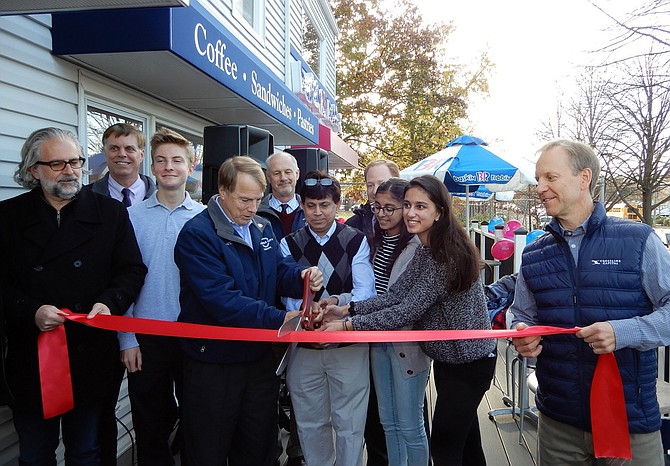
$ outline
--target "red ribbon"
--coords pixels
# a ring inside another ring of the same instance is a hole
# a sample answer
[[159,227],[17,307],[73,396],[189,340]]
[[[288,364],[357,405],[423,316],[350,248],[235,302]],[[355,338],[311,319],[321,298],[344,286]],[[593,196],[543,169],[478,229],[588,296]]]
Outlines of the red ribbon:
[[594,373],[590,395],[592,432],[595,458],[621,458],[629,460],[632,458],[628,425],[622,381],[615,357],[613,353],[600,354]]
[[38,354],[44,419],[48,419],[64,413],[72,409],[74,404],[65,327],[61,325],[50,331],[42,332],[38,335]]
[[[224,327],[100,314],[89,320],[85,314],[75,314],[64,308],[68,320],[105,330],[177,337],[224,340],[274,342],[335,343],[388,342],[409,342],[443,340],[516,338],[557,334],[576,334],[579,328],[568,329],[548,326],[532,326],[520,331],[516,330],[412,330],[390,331],[358,331],[354,332],[340,331],[295,331],[279,338],[276,330],[266,329]],[[592,384],[591,403],[594,449],[596,457],[631,458],[626,412],[622,384],[615,357],[611,353],[600,356]],[[56,348],[41,348],[52,343],[50,339],[37,340],[40,347],[40,373],[42,377],[42,395],[46,418],[47,408],[56,415],[62,413],[61,390],[67,384],[71,398],[71,384],[67,367],[67,376],[62,368],[58,368],[56,361],[68,366],[67,347],[63,345]],[[49,362],[44,363],[41,356],[43,352],[50,354]],[[42,333],[43,335],[52,333],[56,330]],[[615,425],[617,434],[612,435]]]

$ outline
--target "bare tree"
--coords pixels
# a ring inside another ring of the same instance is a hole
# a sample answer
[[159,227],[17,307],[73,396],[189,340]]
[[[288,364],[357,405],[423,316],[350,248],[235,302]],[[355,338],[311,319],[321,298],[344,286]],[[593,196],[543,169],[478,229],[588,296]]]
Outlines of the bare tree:
[[[647,223],[653,224],[653,210],[670,200],[670,195],[664,194],[670,185],[668,177],[670,171],[670,92],[665,59],[661,56],[652,52],[631,62],[617,64],[619,80],[612,79],[607,83],[606,90],[609,99],[608,122],[605,133],[599,138],[607,149],[607,156],[604,160],[608,178],[629,208]],[[633,197],[624,195],[631,191],[632,186],[639,195],[640,205],[634,202]]]
[[650,0],[640,3],[636,7],[624,14],[617,14],[610,12],[611,3],[607,4],[601,0],[589,0],[587,1],[612,21],[615,36],[601,51],[611,54],[609,64],[643,56],[651,45],[655,48],[654,54],[667,56],[670,52],[670,0]]

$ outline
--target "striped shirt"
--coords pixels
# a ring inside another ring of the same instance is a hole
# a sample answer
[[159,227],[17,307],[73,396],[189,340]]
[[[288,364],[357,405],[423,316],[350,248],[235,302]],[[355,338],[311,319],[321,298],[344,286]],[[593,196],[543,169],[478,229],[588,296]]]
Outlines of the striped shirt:
[[391,269],[391,257],[394,251],[398,246],[400,238],[400,234],[389,236],[384,235],[382,239],[382,245],[376,252],[373,262],[373,267],[375,279],[375,288],[378,295],[385,293],[388,288]]

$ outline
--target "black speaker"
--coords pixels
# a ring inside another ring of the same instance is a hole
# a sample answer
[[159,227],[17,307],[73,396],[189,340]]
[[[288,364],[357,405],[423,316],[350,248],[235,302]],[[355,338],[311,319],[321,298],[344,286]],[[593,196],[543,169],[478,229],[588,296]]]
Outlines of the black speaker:
[[273,135],[267,130],[247,125],[220,125],[204,127],[202,198],[202,202],[206,204],[211,196],[218,192],[218,169],[226,159],[239,155],[247,155],[257,160],[263,169],[267,169],[266,158],[274,152],[274,142]]
[[300,178],[297,183],[295,191],[299,193],[302,187],[302,181],[307,173],[313,170],[320,170],[328,173],[328,153],[324,149],[316,148],[298,148],[296,149],[286,149],[285,151],[291,154],[296,158],[300,172]]

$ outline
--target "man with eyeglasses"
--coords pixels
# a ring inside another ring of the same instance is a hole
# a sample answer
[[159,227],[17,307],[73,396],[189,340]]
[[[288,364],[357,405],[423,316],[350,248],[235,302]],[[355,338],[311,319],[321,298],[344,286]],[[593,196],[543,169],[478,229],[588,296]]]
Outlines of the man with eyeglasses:
[[[277,329],[287,320],[297,315],[298,311],[283,311],[274,305],[278,290],[283,294],[296,297],[302,295],[303,278],[309,270],[311,287],[315,291],[322,287],[323,278],[319,268],[298,264],[291,258],[283,258],[270,223],[256,214],[266,187],[266,176],[258,163],[247,155],[228,158],[221,166],[218,175],[218,194],[210,198],[206,209],[185,224],[177,240],[174,257],[180,272],[181,289],[179,321],[192,323],[232,327]],[[277,408],[279,380],[275,373],[276,363],[270,343],[208,340],[194,338],[181,340],[184,370],[183,391],[183,430],[187,463],[194,465],[217,464],[270,466],[274,464],[277,433]]]
[[[21,161],[14,176],[17,183],[32,190],[0,203],[0,215],[5,221],[0,228],[0,276],[7,325],[8,351],[6,372],[12,398],[11,402],[14,424],[18,433],[21,464],[50,464],[54,461],[61,425],[66,459],[72,465],[99,464],[101,452],[99,442],[100,426],[105,402],[113,393],[114,368],[118,365],[118,342],[114,333],[66,321],[60,309],[66,308],[93,318],[98,314],[122,315],[140,292],[146,272],[127,211],[120,203],[81,188],[81,178],[84,161],[82,148],[73,133],[55,128],[45,128],[33,132],[26,140],[21,151]],[[38,336],[65,324],[75,408],[62,415],[44,420],[38,361]]]
[[131,124],[123,123],[117,123],[107,128],[102,136],[103,150],[109,172],[90,186],[93,191],[120,201],[127,207],[149,198],[156,190],[155,182],[149,177],[139,173],[144,156],[145,138],[144,133]]
[[[287,370],[287,382],[293,403],[301,445],[307,465],[360,465],[363,457],[363,441],[369,392],[369,345],[365,343],[321,346],[301,343],[291,349]],[[375,296],[373,269],[369,257],[370,249],[365,237],[360,231],[335,221],[341,202],[341,189],[338,181],[324,172],[312,171],[306,175],[301,192],[302,207],[307,221],[307,226],[285,237],[281,243],[282,253],[305,265],[316,265],[325,272],[323,298],[337,299],[339,305]],[[286,299],[287,309],[300,308],[300,301]]]

